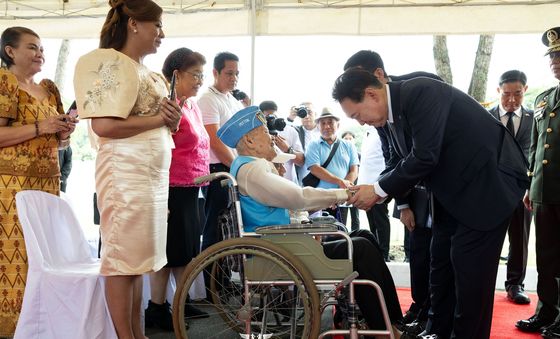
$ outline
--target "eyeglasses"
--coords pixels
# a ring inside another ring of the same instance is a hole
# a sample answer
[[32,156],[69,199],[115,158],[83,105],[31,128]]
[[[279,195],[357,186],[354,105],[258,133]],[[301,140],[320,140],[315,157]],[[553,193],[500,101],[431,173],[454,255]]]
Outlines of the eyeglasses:
[[194,79],[198,81],[203,81],[204,79],[204,74],[202,73],[197,72],[185,71],[187,73],[193,76]]

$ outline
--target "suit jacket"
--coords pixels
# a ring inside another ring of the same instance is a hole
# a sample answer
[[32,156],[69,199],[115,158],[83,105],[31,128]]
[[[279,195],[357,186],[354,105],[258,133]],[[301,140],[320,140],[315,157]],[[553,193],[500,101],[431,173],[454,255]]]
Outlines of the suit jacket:
[[[403,196],[399,196],[395,197],[395,204],[393,214],[393,218],[400,218],[400,211],[397,206],[408,205],[413,209],[415,216],[417,226],[424,226],[427,220],[419,215],[425,215],[425,212],[419,214],[417,210],[424,211],[429,210],[429,199],[422,199],[422,201],[411,197],[410,191]],[[389,132],[386,125],[383,127],[377,128],[382,145],[382,149],[385,160],[386,169],[379,175],[382,175],[393,169],[394,167],[402,157],[396,151],[397,146],[393,144],[394,142],[389,136]],[[402,81],[420,77],[425,77],[443,81],[437,74],[419,71],[399,76],[391,75],[389,77],[390,81]],[[400,145],[407,154],[412,145],[410,138],[406,138],[406,145]],[[426,195],[424,191],[420,196]]]
[[[521,106],[521,117],[519,127],[515,135],[515,138],[518,142],[522,148],[524,154],[528,159],[531,142],[531,134],[533,123],[533,111]],[[496,119],[500,121],[499,110],[499,106],[495,106],[488,111],[496,118]]]
[[546,91],[537,96],[535,103],[534,121],[533,128],[529,159],[530,164],[529,169],[529,174],[532,178],[531,180],[530,197],[531,201],[543,204],[549,204],[560,205],[560,159],[560,113],[560,85]]
[[400,82],[389,82],[391,105],[394,120],[393,127],[396,143],[406,146],[406,137],[412,141],[412,148],[396,165],[378,181],[384,191],[393,196],[402,196],[416,184],[423,179],[441,205],[458,221],[474,229],[485,231],[493,229],[511,215],[528,186],[528,179],[526,173],[527,163],[520,146],[503,124],[494,118],[470,96],[443,82],[423,77]]

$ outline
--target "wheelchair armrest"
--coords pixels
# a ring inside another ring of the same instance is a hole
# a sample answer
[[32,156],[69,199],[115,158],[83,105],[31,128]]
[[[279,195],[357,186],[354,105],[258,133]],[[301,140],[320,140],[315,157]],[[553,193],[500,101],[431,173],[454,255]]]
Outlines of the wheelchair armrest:
[[336,232],[337,230],[336,225],[324,224],[317,225],[307,224],[289,224],[287,225],[276,225],[264,226],[256,228],[255,233],[260,234],[273,234],[296,233],[321,233]]

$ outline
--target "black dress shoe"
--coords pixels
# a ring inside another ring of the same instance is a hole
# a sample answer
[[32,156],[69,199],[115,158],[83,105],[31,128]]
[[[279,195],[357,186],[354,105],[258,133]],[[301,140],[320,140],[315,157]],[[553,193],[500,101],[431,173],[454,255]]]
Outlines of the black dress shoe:
[[426,326],[426,322],[424,321],[413,321],[412,323],[406,324],[403,328],[403,333],[406,333],[413,336],[417,336],[419,335],[425,330]]
[[545,328],[542,332],[542,337],[546,339],[555,339],[560,338],[560,322],[556,322],[551,325]]
[[411,323],[415,321],[418,315],[417,313],[410,310],[408,310],[403,316],[402,322],[405,324],[407,324]]
[[209,314],[206,312],[194,306],[190,303],[186,303],[184,311],[185,317],[187,319],[208,318]]
[[517,322],[515,326],[522,332],[535,333],[540,332],[546,327],[552,324],[554,321],[544,319],[537,316],[538,315],[534,315],[526,320],[521,320]]
[[145,327],[149,328],[153,327],[157,327],[165,331],[173,332],[173,322],[170,305],[166,300],[163,304],[158,304],[154,303],[150,300],[148,304],[148,307],[145,311]]
[[517,304],[529,304],[530,302],[530,298],[525,294],[524,289],[522,285],[512,285],[507,288],[507,299]]
[[425,334],[427,335],[418,336],[419,339],[439,339],[440,337],[439,335],[435,334]]

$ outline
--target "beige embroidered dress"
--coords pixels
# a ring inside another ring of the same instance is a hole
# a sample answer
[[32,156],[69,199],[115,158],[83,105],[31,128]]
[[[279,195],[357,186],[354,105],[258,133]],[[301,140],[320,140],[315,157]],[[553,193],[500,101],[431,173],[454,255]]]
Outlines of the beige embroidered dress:
[[[27,255],[21,226],[18,219],[15,201],[15,194],[23,190],[38,190],[58,195],[60,184],[60,174],[58,160],[58,140],[56,134],[46,134],[12,146],[0,147],[0,337],[9,337],[13,336],[21,308],[27,274]],[[63,113],[59,92],[53,82],[45,79],[40,84],[49,93],[48,97],[41,101],[37,99],[18,87],[18,82],[14,74],[5,69],[0,69],[0,118],[9,118],[9,126],[33,125],[37,121]]]
[[[96,163],[96,190],[101,219],[102,257],[101,275],[136,275],[158,270],[166,264],[167,208],[170,160],[173,143],[168,128],[162,127],[147,131],[132,137],[119,139],[98,137],[98,151]],[[78,106],[81,118],[111,117],[127,118],[129,115],[150,116],[158,114],[159,104],[168,91],[163,77],[153,72],[117,51],[99,49],[81,58],[76,69],[75,83]],[[87,91],[80,91],[77,80],[90,87]],[[129,74],[120,74],[125,68]],[[130,110],[126,111],[127,105],[133,105]]]

